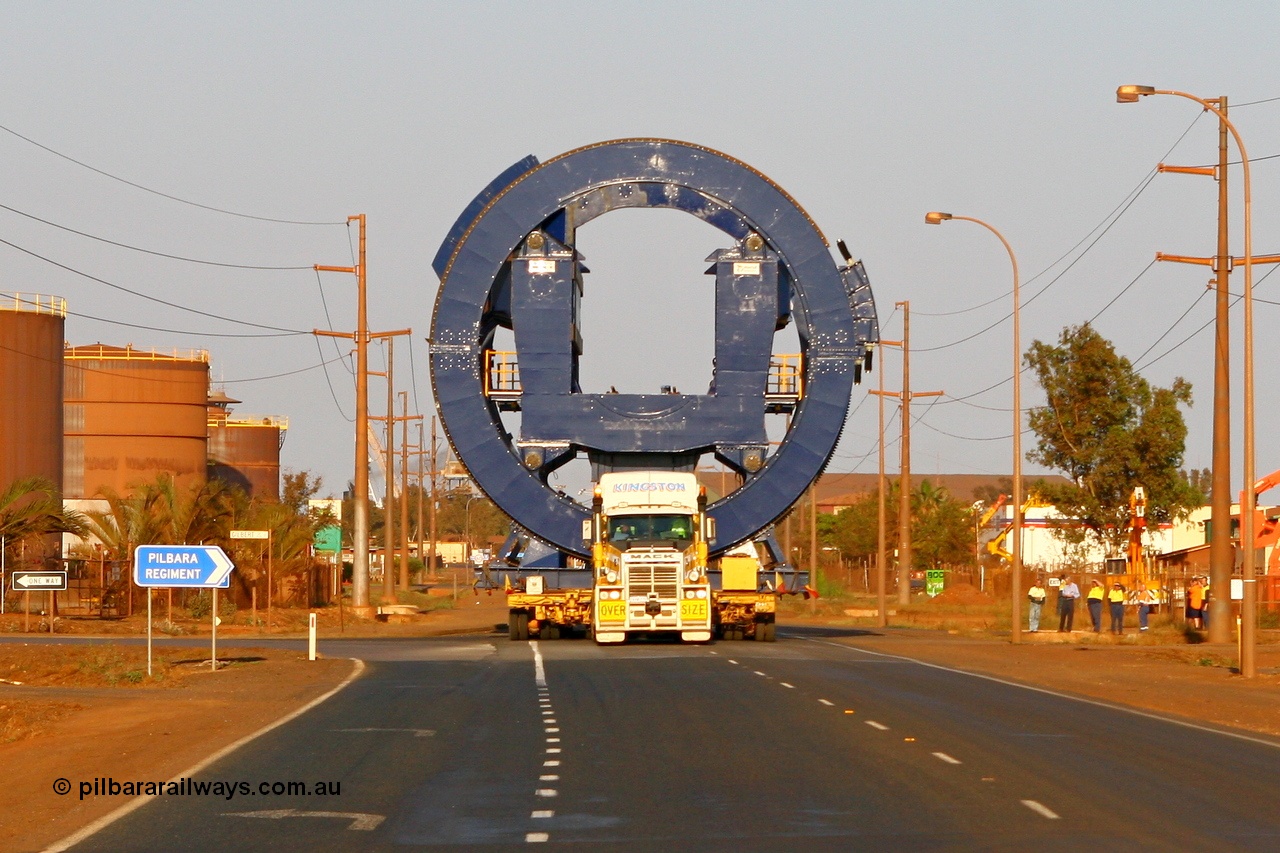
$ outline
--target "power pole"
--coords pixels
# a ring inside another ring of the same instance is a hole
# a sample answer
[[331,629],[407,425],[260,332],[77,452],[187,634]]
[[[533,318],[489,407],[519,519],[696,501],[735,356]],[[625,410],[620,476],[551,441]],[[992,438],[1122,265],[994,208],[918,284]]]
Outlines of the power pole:
[[401,589],[408,590],[410,585],[409,570],[409,534],[408,511],[408,425],[411,420],[421,421],[421,415],[409,416],[407,408],[408,391],[400,391],[402,415],[399,419],[402,425],[401,448],[401,492],[399,501],[400,517],[400,560],[399,583]]
[[423,419],[420,415],[418,420],[417,467],[418,471],[417,482],[417,503],[416,532],[417,552],[419,560],[423,560],[425,556],[424,549],[424,483],[423,479],[426,450]]
[[387,385],[387,403],[385,457],[384,533],[383,580],[383,602],[395,603],[395,562],[394,558],[395,546],[395,468],[394,445],[395,436],[394,391],[394,338],[388,338],[386,342],[387,346],[387,366],[385,374]]
[[353,339],[357,356],[356,379],[354,492],[353,519],[353,610],[358,614],[367,616],[370,610],[368,553],[369,540],[368,506],[369,500],[368,457],[368,357],[367,350],[369,338],[367,318],[366,214],[348,216],[348,223],[358,222],[358,259],[356,267],[343,267],[315,265],[315,271],[354,273],[357,278],[357,328],[354,334],[342,334],[316,329],[312,334]]
[[[1209,266],[1214,271],[1215,313],[1213,436],[1209,556],[1211,589],[1219,591],[1210,598],[1209,642],[1226,643],[1232,639],[1230,587],[1235,558],[1231,534],[1231,484],[1229,360],[1229,275],[1237,259],[1231,256],[1228,238],[1228,128],[1224,117],[1228,110],[1227,97],[1205,100],[1218,106],[1223,115],[1219,117],[1219,158],[1217,167],[1184,167],[1159,164],[1157,171],[1215,177],[1218,184],[1217,255],[1211,258],[1180,256],[1157,253],[1157,260]],[[1254,551],[1253,543],[1240,542],[1244,561],[1253,559]],[[1280,256],[1253,256],[1253,264],[1280,262]],[[1246,483],[1243,488],[1252,489],[1253,483]]]
[[809,518],[809,571],[810,583],[815,592],[815,598],[811,600],[811,607],[816,610],[816,599],[818,587],[818,570],[817,521],[817,489],[820,477],[810,485]]
[[436,578],[437,510],[438,497],[437,490],[438,476],[437,453],[437,418],[433,416],[431,422],[430,471],[429,538],[428,552],[430,577]]
[[903,338],[901,344],[903,356],[903,370],[902,389],[899,393],[884,392],[889,396],[896,396],[901,402],[901,461],[900,466],[898,592],[899,605],[905,606],[910,603],[910,575],[912,570],[911,529],[912,517],[911,506],[910,451],[910,401],[916,397],[942,396],[944,391],[912,392],[910,388],[909,355],[909,301],[894,303],[903,310]]
[[[885,452],[884,391],[884,374],[886,365],[882,356],[878,379],[878,389],[873,392],[878,398],[878,539],[877,564],[877,627],[887,627],[887,603],[886,586],[887,564],[887,487],[885,471]],[[904,342],[881,340],[878,345],[888,347],[902,347]]]

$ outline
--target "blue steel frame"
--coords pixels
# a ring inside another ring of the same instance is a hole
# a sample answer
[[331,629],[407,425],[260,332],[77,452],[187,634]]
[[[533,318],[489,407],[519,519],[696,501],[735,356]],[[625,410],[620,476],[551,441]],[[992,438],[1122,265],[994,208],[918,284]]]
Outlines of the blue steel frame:
[[[479,487],[524,528],[567,554],[588,557],[581,531],[589,510],[546,484],[549,473],[584,450],[598,470],[661,465],[691,469],[700,454],[712,452],[744,476],[743,486],[709,508],[718,528],[713,554],[754,536],[783,515],[821,473],[839,440],[854,384],[869,365],[879,329],[869,282],[860,261],[837,267],[822,234],[803,209],[769,178],[727,155],[687,143],[654,139],[627,139],[587,146],[543,163],[529,156],[500,174],[462,213],[432,263],[440,279],[431,332],[431,375],[437,406],[449,441]],[[574,247],[577,227],[607,211],[625,207],[666,207],[692,213],[730,235],[737,244],[709,257],[716,278],[716,364],[709,394],[603,395],[581,393],[577,383],[578,315],[583,267]],[[801,344],[804,390],[781,445],[770,455],[764,430],[765,390],[773,334],[794,316]],[[521,382],[521,437],[507,435],[496,403],[484,395],[484,358],[498,326],[514,328]]]

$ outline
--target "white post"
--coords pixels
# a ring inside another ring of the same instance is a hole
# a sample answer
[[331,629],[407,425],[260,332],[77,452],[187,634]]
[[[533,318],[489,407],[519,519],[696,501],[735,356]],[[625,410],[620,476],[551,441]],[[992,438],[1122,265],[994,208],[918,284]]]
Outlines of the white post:
[[216,638],[218,622],[218,591],[217,587],[212,587],[212,619],[211,642],[211,671],[216,671]]
[[317,642],[317,614],[313,612],[309,614],[309,660],[312,661],[316,660]]
[[147,588],[147,672],[149,678],[152,674],[152,612],[151,589]]

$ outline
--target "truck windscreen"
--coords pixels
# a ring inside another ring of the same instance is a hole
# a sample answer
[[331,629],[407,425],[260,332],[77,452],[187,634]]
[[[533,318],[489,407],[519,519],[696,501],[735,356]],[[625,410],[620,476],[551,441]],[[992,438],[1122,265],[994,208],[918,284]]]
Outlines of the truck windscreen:
[[653,515],[632,515],[610,518],[608,527],[609,539],[616,547],[625,548],[630,542],[641,541],[672,540],[683,543],[692,542],[693,530],[692,519],[689,515],[673,514],[657,514]]

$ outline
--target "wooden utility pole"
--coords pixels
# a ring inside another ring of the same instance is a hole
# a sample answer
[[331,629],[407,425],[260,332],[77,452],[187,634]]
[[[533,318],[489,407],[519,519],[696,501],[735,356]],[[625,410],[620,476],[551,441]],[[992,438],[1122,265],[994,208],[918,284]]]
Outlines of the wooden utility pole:
[[421,415],[409,416],[407,408],[408,392],[402,390],[400,394],[402,415],[399,419],[402,425],[401,446],[401,464],[400,468],[401,488],[399,503],[400,515],[400,558],[399,585],[402,590],[408,590],[410,585],[409,568],[408,469],[408,425],[411,420],[421,421]]
[[916,397],[942,396],[944,391],[912,392],[910,386],[909,355],[909,301],[894,303],[903,310],[903,338],[901,344],[903,356],[903,369],[902,390],[896,393],[884,392],[887,396],[897,397],[901,402],[900,476],[899,489],[898,601],[901,606],[909,605],[910,600],[910,576],[912,569],[912,551],[911,528],[912,523],[911,500],[912,491],[910,469],[910,401]]
[[429,574],[432,579],[437,578],[437,513],[438,495],[437,491],[438,475],[437,450],[437,420],[434,415],[431,420],[430,469],[429,537],[428,554]]
[[411,329],[383,332],[370,332],[368,328],[367,300],[366,233],[366,215],[348,216],[348,222],[357,222],[359,227],[358,263],[355,267],[314,265],[316,271],[352,273],[357,276],[357,327],[354,333],[315,329],[313,335],[354,340],[356,350],[355,461],[353,483],[353,571],[352,608],[358,615],[367,616],[371,614],[369,583],[369,435],[368,380],[371,373],[368,367],[368,345],[371,340],[411,334]]
[[417,553],[419,560],[425,559],[424,546],[424,484],[423,480],[426,451],[423,417],[418,418],[417,469],[417,494],[416,533]]
[[[887,602],[886,587],[887,565],[887,486],[885,470],[885,435],[884,398],[887,394],[884,389],[884,376],[886,365],[882,356],[878,379],[878,390],[871,392],[878,397],[878,539],[877,562],[877,627],[887,627]],[[878,344],[883,347],[903,347],[902,341],[881,340]]]
[[387,346],[387,365],[385,374],[387,383],[387,402],[385,456],[384,527],[383,588],[383,601],[393,603],[395,600],[395,478],[395,467],[394,444],[395,437],[394,390],[394,338],[388,338],[386,342]]
[[369,338],[367,318],[366,230],[366,214],[348,216],[348,223],[358,222],[358,259],[356,267],[343,267],[316,265],[314,270],[353,273],[357,276],[357,329],[352,335],[316,329],[314,335],[348,338],[354,341],[357,355],[356,382],[354,493],[353,518],[353,608],[358,614],[368,615],[370,609],[368,552],[369,548],[368,504],[369,500],[368,463],[368,360],[367,349]]
[[[1209,642],[1226,643],[1232,639],[1231,602],[1225,591],[1229,589],[1235,560],[1231,535],[1231,494],[1229,328],[1229,277],[1234,265],[1242,260],[1231,256],[1228,237],[1228,154],[1227,97],[1206,100],[1220,109],[1218,159],[1217,167],[1188,167],[1159,164],[1157,171],[1215,177],[1218,183],[1218,208],[1217,253],[1214,257],[1194,257],[1156,253],[1157,260],[1209,266],[1214,272],[1215,312],[1213,431],[1209,557],[1211,589],[1224,592],[1215,594],[1210,598]],[[1253,265],[1280,262],[1280,255],[1252,256]],[[1244,561],[1254,558],[1253,543],[1240,542]]]

